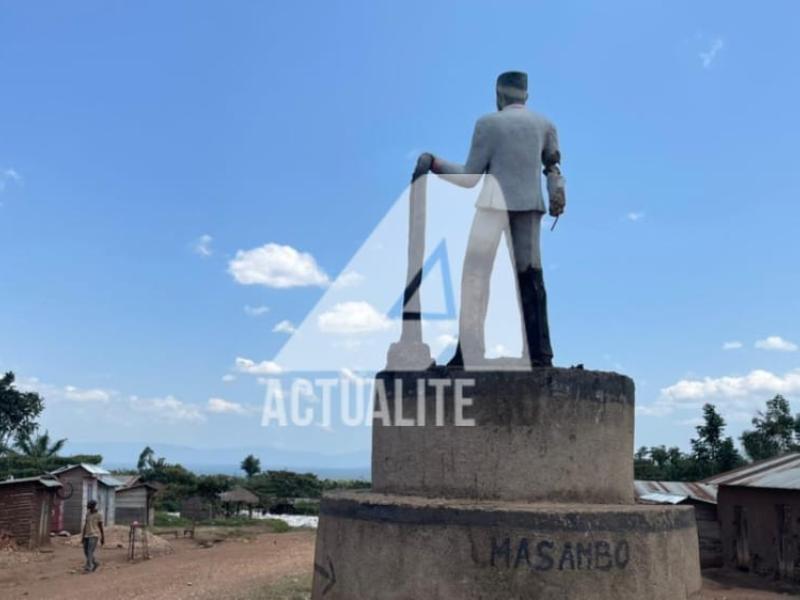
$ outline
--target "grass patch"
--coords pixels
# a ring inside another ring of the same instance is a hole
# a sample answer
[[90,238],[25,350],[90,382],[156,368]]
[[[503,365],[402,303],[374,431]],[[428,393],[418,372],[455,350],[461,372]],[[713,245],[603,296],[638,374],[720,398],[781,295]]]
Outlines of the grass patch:
[[[286,522],[278,519],[251,519],[244,517],[233,517],[209,520],[195,523],[193,540],[199,545],[207,548],[227,540],[247,543],[252,541],[258,536],[265,533],[282,534],[293,530]],[[157,525],[150,531],[157,535],[166,536],[169,540],[174,533],[176,539],[186,537],[181,533],[192,524],[189,520],[173,518],[157,520]]]

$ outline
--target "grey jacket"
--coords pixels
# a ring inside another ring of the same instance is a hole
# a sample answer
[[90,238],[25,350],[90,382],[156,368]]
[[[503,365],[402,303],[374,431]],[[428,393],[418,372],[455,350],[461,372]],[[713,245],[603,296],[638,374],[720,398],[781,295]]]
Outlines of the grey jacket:
[[482,208],[503,209],[511,211],[533,210],[542,213],[546,212],[541,183],[542,170],[560,161],[557,133],[555,126],[545,117],[519,104],[507,106],[500,111],[485,115],[477,121],[468,158],[465,165],[450,162],[436,156],[434,164],[434,172],[451,182],[464,187],[474,187],[483,175],[487,174],[476,205]]

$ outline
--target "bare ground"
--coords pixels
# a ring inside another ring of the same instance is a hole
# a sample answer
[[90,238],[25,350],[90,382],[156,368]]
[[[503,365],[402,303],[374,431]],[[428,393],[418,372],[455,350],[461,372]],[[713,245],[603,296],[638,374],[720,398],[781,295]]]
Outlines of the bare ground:
[[[186,539],[169,540],[173,551],[146,561],[128,562],[125,548],[107,546],[99,551],[100,570],[84,576],[81,571],[83,557],[80,549],[58,538],[53,541],[50,551],[38,553],[20,552],[0,553],[0,598],[35,600],[83,600],[87,598],[104,597],[116,600],[138,599],[167,600],[181,599],[216,600],[308,600],[313,557],[314,535],[313,531],[296,531],[280,534],[257,531],[207,533],[197,541]],[[768,590],[769,583],[743,575],[720,572],[708,572],[701,600],[780,600],[800,597],[796,592]]]
[[6,599],[79,600],[102,597],[122,600],[143,598],[156,600],[177,599],[231,599],[248,598],[258,590],[284,584],[287,578],[306,578],[311,569],[313,557],[314,533],[309,530],[279,534],[259,533],[248,537],[230,538],[203,546],[190,539],[171,540],[174,552],[143,561],[129,563],[126,548],[104,547],[97,552],[101,567],[93,574],[82,574],[83,555],[81,550],[58,539],[53,540],[52,552],[42,553],[15,552],[11,564],[0,564],[0,598]]

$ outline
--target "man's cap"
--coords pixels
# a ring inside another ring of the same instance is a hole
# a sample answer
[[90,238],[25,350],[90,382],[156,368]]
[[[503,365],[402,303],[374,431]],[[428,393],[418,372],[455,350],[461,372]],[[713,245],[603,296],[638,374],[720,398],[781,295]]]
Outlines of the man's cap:
[[505,92],[509,91],[516,92],[527,92],[528,86],[528,77],[527,73],[519,71],[509,71],[500,74],[497,79],[497,87],[498,91]]

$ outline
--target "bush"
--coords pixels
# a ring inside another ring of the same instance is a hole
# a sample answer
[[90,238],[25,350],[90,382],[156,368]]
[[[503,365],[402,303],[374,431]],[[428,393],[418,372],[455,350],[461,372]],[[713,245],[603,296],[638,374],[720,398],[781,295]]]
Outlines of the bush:
[[294,514],[303,515],[318,516],[320,509],[320,503],[317,501],[298,501],[294,503]]

